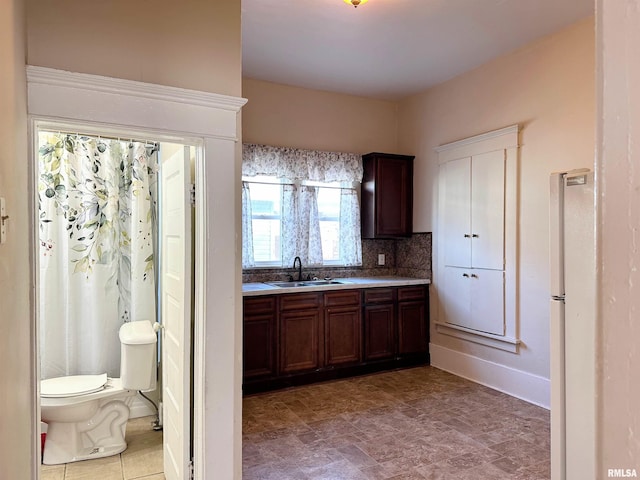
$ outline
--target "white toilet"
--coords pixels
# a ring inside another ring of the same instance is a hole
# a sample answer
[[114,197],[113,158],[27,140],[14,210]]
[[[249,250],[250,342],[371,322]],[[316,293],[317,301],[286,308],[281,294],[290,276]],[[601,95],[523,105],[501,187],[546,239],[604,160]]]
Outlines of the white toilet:
[[126,450],[125,431],[130,412],[129,407],[138,391],[155,389],[155,349],[157,338],[151,321],[137,321],[123,324],[119,332],[121,347],[121,378],[107,378],[107,374],[95,375],[86,375],[52,378],[41,381],[41,418],[48,426],[42,463],[49,465],[60,464],[114,455]]

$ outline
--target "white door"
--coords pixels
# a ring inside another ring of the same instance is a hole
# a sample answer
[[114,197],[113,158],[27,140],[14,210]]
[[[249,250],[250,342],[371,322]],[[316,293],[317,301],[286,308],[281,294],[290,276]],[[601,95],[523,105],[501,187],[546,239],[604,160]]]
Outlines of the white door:
[[472,312],[471,307],[471,290],[470,273],[471,269],[466,268],[448,267],[444,268],[443,288],[439,289],[439,294],[441,298],[445,322],[470,328],[470,321]]
[[505,335],[504,312],[504,305],[505,301],[504,294],[504,272],[500,270],[478,269],[470,269],[471,299],[471,312],[469,328],[497,335]]
[[504,270],[504,227],[505,177],[505,156],[504,149],[473,156],[471,162],[471,233],[472,267],[477,268]]
[[460,159],[451,161],[441,166],[444,179],[443,185],[445,190],[444,195],[444,214],[442,218],[444,233],[446,239],[445,250],[445,266],[471,267],[471,213],[470,209],[471,197],[471,184],[470,157]]
[[189,147],[184,147],[161,164],[162,185],[162,201],[160,211],[160,218],[162,262],[160,266],[161,278],[163,335],[162,340],[163,401],[163,429],[164,475],[167,480],[183,480],[188,478],[190,455],[190,413],[191,299],[191,221]]

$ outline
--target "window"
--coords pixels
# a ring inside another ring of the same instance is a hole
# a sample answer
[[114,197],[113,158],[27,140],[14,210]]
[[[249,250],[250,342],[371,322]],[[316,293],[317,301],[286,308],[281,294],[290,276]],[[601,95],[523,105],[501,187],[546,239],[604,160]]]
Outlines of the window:
[[359,204],[356,186],[363,180],[362,158],[359,154],[320,151],[252,144],[243,144],[242,169],[243,180],[242,191],[242,268],[276,266],[291,266],[295,257],[299,256],[304,266],[338,265],[353,266],[362,264]]
[[[243,267],[291,266],[294,256],[302,256],[304,265],[361,265],[361,252],[358,244],[355,261],[349,252],[355,248],[345,248],[343,238],[347,239],[356,237],[359,244],[359,220],[356,226],[345,223],[345,219],[351,218],[354,214],[340,210],[354,208],[349,202],[344,202],[345,189],[351,193],[356,202],[355,207],[359,216],[359,207],[355,190],[352,184],[313,182],[304,181],[291,183],[272,177],[243,177],[244,186],[243,190],[249,197],[243,201],[243,216],[250,216],[250,229],[246,228],[243,234],[251,237],[249,241],[253,254],[253,260],[245,258],[251,254],[243,246]],[[344,232],[358,228],[356,232]],[[242,221],[246,226],[247,218]]]
[[279,265],[281,256],[281,207],[282,189],[280,184],[256,183],[249,183],[249,187],[251,207],[251,219],[254,262],[257,264],[268,265],[272,264]]
[[320,227],[323,260],[323,264],[334,263],[340,264],[340,246],[339,242],[340,228],[340,188],[328,188],[318,187],[318,216]]

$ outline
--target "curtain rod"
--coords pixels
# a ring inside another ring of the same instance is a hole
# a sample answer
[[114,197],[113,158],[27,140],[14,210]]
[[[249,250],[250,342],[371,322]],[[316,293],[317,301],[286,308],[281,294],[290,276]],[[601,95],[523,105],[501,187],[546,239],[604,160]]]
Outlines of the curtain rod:
[[44,133],[75,136],[78,137],[87,137],[99,139],[135,142],[148,144],[152,144],[158,148],[161,142],[156,140],[142,139],[138,139],[131,137],[124,137],[105,135],[82,133],[68,130],[58,129],[40,129],[37,133]]
[[[299,181],[294,181],[286,179],[282,182],[256,181],[243,178],[242,181],[244,183],[250,183],[264,185],[292,185],[299,184],[305,186],[310,186],[322,188],[347,189],[355,188],[355,186],[359,182],[332,182],[328,183],[316,181],[303,180]],[[315,185],[319,183],[326,183],[323,185]],[[344,183],[339,185],[333,185],[336,183]],[[345,185],[350,183],[350,186]]]

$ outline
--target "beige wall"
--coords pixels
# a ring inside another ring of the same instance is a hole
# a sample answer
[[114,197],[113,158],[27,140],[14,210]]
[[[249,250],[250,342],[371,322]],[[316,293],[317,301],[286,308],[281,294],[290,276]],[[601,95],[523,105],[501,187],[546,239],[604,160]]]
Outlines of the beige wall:
[[249,100],[242,112],[243,142],[308,149],[357,153],[366,153],[374,151],[395,152],[397,145],[397,104],[392,102],[293,87],[244,78],[242,96]]
[[49,67],[76,72],[87,73],[237,96],[241,94],[241,46],[240,1],[210,0],[194,0],[182,1],[166,0],[144,1],[27,0],[28,40],[28,64]]
[[[513,354],[466,342],[432,332],[432,343],[470,354],[549,379],[549,286],[548,209],[549,173],[555,170],[594,166],[595,101],[594,88],[594,19],[587,19],[511,54],[498,59],[418,95],[406,99],[400,103],[399,128],[399,152],[416,154],[415,176],[414,227],[416,231],[437,231],[437,156],[433,149],[439,145],[517,123],[521,125],[520,192],[519,216],[520,222],[519,260],[520,282],[520,337],[524,343],[518,356]],[[436,303],[438,295],[434,295],[433,319],[437,317]],[[433,289],[437,292],[438,283],[435,277]],[[434,260],[438,247],[434,244]]]
[[637,47],[640,43],[640,13],[637,2],[614,2],[598,0],[596,9],[598,13],[597,38],[598,66],[598,154],[600,234],[600,259],[599,309],[601,341],[600,355],[599,412],[599,478],[608,478],[608,469],[635,469],[640,476],[640,351],[637,346],[640,339],[640,251],[638,247],[638,231],[640,227],[640,150],[640,54]]
[[9,217],[7,242],[0,245],[0,366],[0,409],[2,413],[0,433],[0,461],[2,478],[31,478],[35,467],[34,439],[32,433],[32,368],[30,343],[31,321],[30,294],[29,231],[27,138],[25,76],[25,37],[23,5],[21,0],[7,0],[0,3],[0,113],[0,196],[5,197]]

